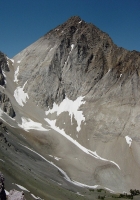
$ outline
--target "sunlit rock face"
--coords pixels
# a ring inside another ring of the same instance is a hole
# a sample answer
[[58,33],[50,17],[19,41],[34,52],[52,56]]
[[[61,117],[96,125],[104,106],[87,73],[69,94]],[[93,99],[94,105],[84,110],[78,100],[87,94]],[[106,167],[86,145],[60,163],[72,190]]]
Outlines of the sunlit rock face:
[[[92,188],[103,187],[108,188],[116,192],[128,191],[132,188],[138,188],[140,184],[140,155],[139,157],[140,103],[139,75],[140,69],[140,53],[135,51],[128,51],[115,45],[109,36],[93,25],[87,23],[78,17],[72,17],[63,24],[55,28],[18,54],[11,60],[6,57],[5,69],[1,63],[1,81],[0,94],[6,95],[5,98],[1,97],[1,108],[8,101],[8,108],[1,109],[0,116],[7,129],[11,132],[5,137],[10,141],[14,152],[11,159],[17,156],[15,149],[18,149],[20,158],[26,158],[27,165],[30,169],[39,174],[38,180],[43,181],[45,176],[50,179],[60,183],[62,187]],[[44,174],[39,171],[37,165],[35,165],[32,156],[39,160],[37,162]],[[24,169],[24,164],[22,167],[19,161],[15,166]],[[31,185],[26,182],[27,186],[32,189]],[[2,150],[3,154],[6,156],[7,152]],[[48,169],[48,173],[44,170],[44,166]],[[50,171],[50,165],[55,172]],[[34,175],[30,173],[31,181]],[[40,158],[44,164],[40,164]]]

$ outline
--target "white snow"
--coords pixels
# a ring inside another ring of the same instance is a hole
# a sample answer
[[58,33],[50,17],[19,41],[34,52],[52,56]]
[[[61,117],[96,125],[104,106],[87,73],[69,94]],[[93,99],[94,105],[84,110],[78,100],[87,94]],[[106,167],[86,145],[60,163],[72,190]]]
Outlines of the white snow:
[[22,103],[26,103],[28,101],[26,99],[28,98],[29,100],[29,98],[28,94],[24,92],[24,88],[27,82],[27,80],[24,85],[23,86],[23,87],[18,86],[14,92],[14,96],[18,104],[23,107],[25,105]]
[[86,120],[85,119],[85,118],[82,111],[78,111],[79,107],[86,102],[84,101],[83,100],[84,97],[79,97],[74,101],[71,100],[66,97],[60,104],[61,105],[57,105],[54,101],[53,107],[54,108],[50,109],[44,113],[47,115],[50,113],[53,114],[51,113],[57,112],[57,116],[64,112],[69,112],[69,114],[71,117],[71,126],[72,124],[72,118],[74,115],[74,117],[77,122],[77,131],[79,132],[81,129],[81,122]]
[[15,72],[14,77],[14,82],[18,83],[18,79],[17,78],[19,74],[19,66],[18,66]]
[[126,141],[130,148],[132,141],[132,140],[129,136],[125,136]]
[[4,160],[0,159],[0,161],[5,162]]
[[18,61],[16,62],[19,63],[22,61],[20,60]]
[[76,194],[81,196],[85,196],[83,195],[78,192]]
[[37,196],[37,197],[33,194],[30,195],[35,199],[41,200],[41,198]]
[[29,118],[22,117],[21,120],[22,120],[22,124],[19,124],[17,125],[27,131],[31,129],[33,129],[41,131],[47,131],[50,129],[46,129],[42,127],[42,124],[34,121]]
[[50,120],[47,118],[44,119],[48,122],[48,123],[52,129],[53,129],[62,135],[66,138],[71,142],[74,144],[80,149],[87,154],[88,154],[93,157],[97,159],[98,159],[102,160],[106,162],[106,161],[112,163],[118,167],[120,169],[119,165],[113,161],[105,159],[97,155],[96,151],[94,151],[94,152],[86,148],[79,143],[75,140],[65,133],[64,129],[61,129],[55,125],[56,121],[57,120]]
[[9,61],[7,59],[7,64],[9,67]]
[[29,190],[28,190],[24,187],[15,183],[16,186],[20,188],[20,189],[25,191],[30,192]]
[[58,161],[62,158],[56,157],[54,155],[54,159],[56,159]]
[[14,60],[12,59],[8,59],[11,60],[14,64]]
[[111,192],[109,193],[116,193],[114,191],[106,187],[103,187],[107,190]]
[[54,49],[52,48],[48,51],[52,51]]
[[71,53],[74,47],[74,44],[72,44],[71,47],[71,49],[67,58],[64,64],[64,68],[65,67],[69,59]]
[[32,197],[36,199],[38,199],[38,197],[37,197],[33,194],[31,194]]
[[81,21],[83,20],[79,21],[79,23],[83,22]]
[[49,155],[51,157],[57,160],[58,162],[61,158],[55,156]]
[[6,195],[9,195],[9,192],[6,190],[5,189]]
[[74,44],[72,44],[71,47],[71,52],[73,50],[74,46]]
[[123,74],[120,74],[120,78],[122,75]]

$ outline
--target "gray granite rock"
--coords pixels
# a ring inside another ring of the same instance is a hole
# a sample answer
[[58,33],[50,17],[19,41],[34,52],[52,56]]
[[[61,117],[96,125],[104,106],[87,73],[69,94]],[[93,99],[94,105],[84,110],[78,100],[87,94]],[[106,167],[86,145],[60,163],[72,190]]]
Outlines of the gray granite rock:
[[18,191],[14,189],[12,191],[11,189],[8,196],[8,200],[26,200],[24,196],[24,192],[22,192]]

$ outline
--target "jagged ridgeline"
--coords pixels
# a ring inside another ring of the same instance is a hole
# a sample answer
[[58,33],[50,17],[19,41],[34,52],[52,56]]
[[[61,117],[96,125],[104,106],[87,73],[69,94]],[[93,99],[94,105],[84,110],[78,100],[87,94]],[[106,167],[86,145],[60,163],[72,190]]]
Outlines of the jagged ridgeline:
[[[131,191],[129,190],[139,189],[140,181],[140,157],[139,155],[140,147],[139,143],[140,139],[140,71],[140,53],[135,51],[129,51],[114,44],[109,35],[103,32],[92,24],[86,22],[79,17],[74,16],[61,25],[50,31],[34,43],[10,59],[0,52],[0,116],[2,121],[1,128],[2,135],[0,157],[1,161],[0,169],[10,180],[26,189],[27,196],[31,198],[38,196],[45,199],[57,198],[66,200],[64,192],[69,199],[75,199],[77,195],[82,199],[93,199],[99,195],[97,190],[94,194],[91,190],[105,188],[115,192]],[[19,171],[20,176],[16,175],[14,168]],[[8,190],[12,189],[9,183]],[[11,169],[10,174],[6,169]],[[72,196],[70,191],[73,191]]]

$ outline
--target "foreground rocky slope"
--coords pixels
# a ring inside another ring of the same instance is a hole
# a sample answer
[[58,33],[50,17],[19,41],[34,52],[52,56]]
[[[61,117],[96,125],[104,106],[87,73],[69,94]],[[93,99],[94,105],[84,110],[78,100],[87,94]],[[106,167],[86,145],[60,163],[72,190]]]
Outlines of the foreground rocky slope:
[[[13,146],[17,145],[22,159],[26,154],[25,151],[34,156],[40,157],[44,163],[40,165],[40,169],[57,169],[59,174],[54,174],[58,181],[61,175],[63,182],[61,187],[67,188],[76,187],[76,192],[81,192],[82,187],[90,188],[105,187],[117,192],[129,191],[131,189],[138,188],[140,184],[140,175],[139,138],[139,126],[140,111],[139,100],[140,92],[139,87],[140,53],[135,51],[128,51],[115,45],[109,36],[93,25],[89,24],[77,17],[72,17],[68,21],[52,30],[37,41],[18,54],[11,60],[7,57],[8,69],[3,76],[1,75],[5,87],[1,86],[1,92],[6,96],[0,99],[7,99],[9,108],[1,109],[1,119],[11,133],[8,137],[11,141],[16,141]],[[37,172],[32,160],[28,156],[27,161],[31,171],[34,169],[39,175],[39,180],[44,180],[42,172]],[[52,177],[52,172],[49,172],[46,176]],[[1,100],[1,106],[6,101]],[[21,173],[25,166],[21,166]],[[15,152],[12,157],[16,156]],[[19,162],[16,167],[19,167]]]

